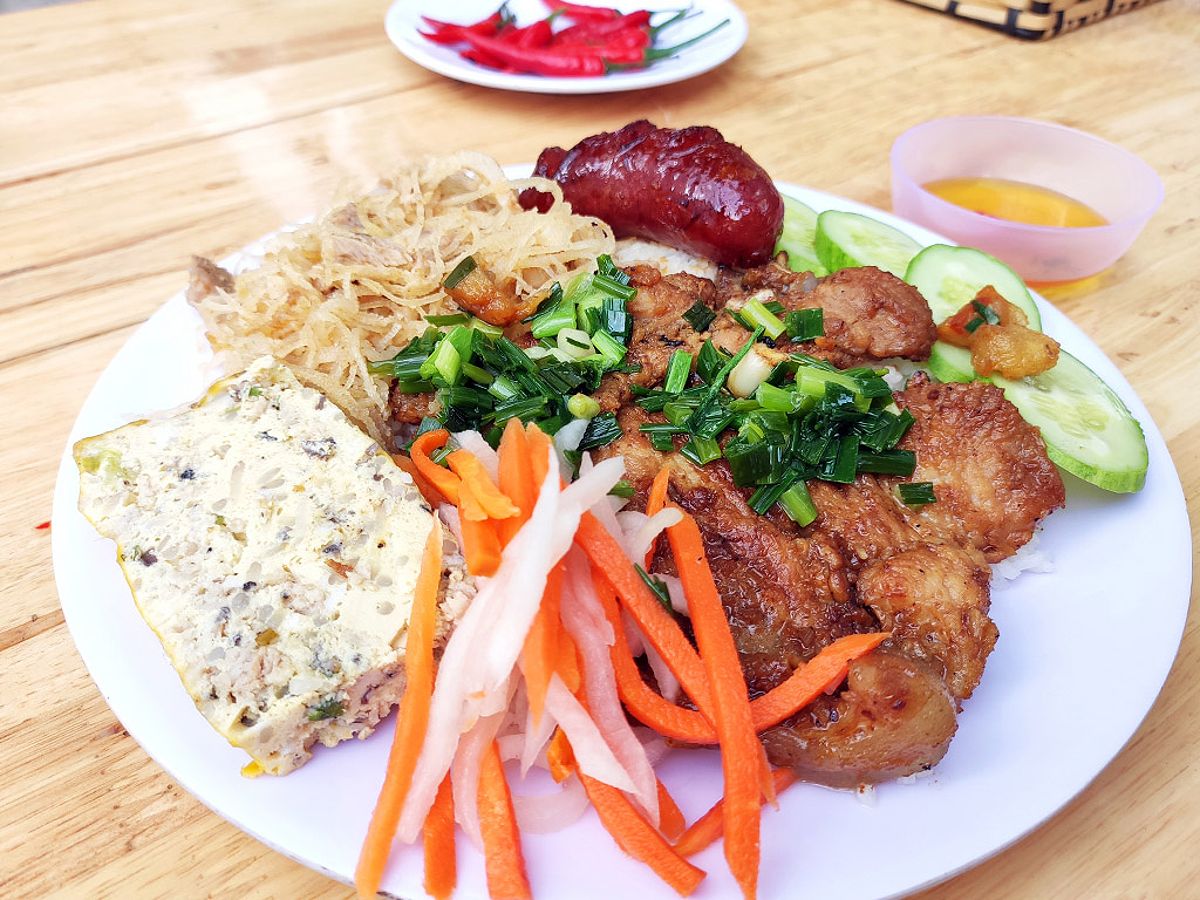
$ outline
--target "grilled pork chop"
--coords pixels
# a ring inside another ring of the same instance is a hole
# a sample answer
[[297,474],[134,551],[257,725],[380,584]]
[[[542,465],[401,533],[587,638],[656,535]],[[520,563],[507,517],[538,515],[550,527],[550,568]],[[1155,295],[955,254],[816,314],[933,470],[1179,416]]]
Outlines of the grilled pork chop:
[[[829,643],[848,634],[887,630],[893,634],[879,649],[851,665],[846,685],[761,736],[773,763],[793,768],[802,778],[837,787],[879,782],[930,767],[942,758],[955,731],[957,710],[977,686],[998,633],[989,616],[989,563],[1008,557],[1028,541],[1040,519],[1063,503],[1063,486],[1038,434],[993,385],[940,385],[918,374],[895,398],[917,420],[900,445],[917,455],[916,481],[932,481],[939,502],[911,510],[895,498],[896,478],[862,474],[852,485],[812,481],[809,488],[821,516],[802,529],[776,509],[761,517],[746,505],[750,491],[736,487],[723,459],[699,468],[677,453],[660,454],[638,429],[641,424],[662,419],[631,402],[633,384],[652,386],[661,382],[674,349],[696,353],[706,338],[730,350],[743,345],[749,333],[722,310],[738,308],[752,296],[778,301],[787,310],[822,307],[827,335],[814,341],[754,347],[768,357],[801,350],[843,366],[869,364],[892,356],[926,359],[935,336],[928,305],[912,287],[876,269],[847,269],[820,281],[772,263],[749,271],[721,271],[716,282],[683,274],[663,275],[650,267],[632,267],[634,326],[627,360],[641,365],[640,373],[606,375],[596,396],[604,409],[616,411],[624,435],[598,455],[622,455],[635,493],[630,509],[644,509],[650,482],[664,463],[672,468],[671,500],[696,517],[752,695],[767,692]],[[681,317],[698,300],[719,313],[708,332],[699,335]],[[396,420],[411,419],[424,401],[418,395],[392,397]],[[662,541],[652,570],[673,575],[673,562]]]

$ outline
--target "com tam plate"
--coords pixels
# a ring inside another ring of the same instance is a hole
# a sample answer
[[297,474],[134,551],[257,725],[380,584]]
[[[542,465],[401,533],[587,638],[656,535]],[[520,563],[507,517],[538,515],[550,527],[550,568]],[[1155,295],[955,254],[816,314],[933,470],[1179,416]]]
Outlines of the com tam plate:
[[[452,48],[431,43],[418,32],[429,29],[421,22],[421,15],[465,24],[483,19],[497,8],[500,0],[461,0],[452,4],[420,0],[396,0],[386,14],[385,27],[388,37],[404,56],[421,66],[449,78],[486,87],[536,93],[569,94],[605,93],[636,90],[679,82],[710,71],[730,59],[742,47],[748,36],[748,25],[742,12],[729,0],[694,0],[690,3],[673,0],[637,0],[591,5],[615,5],[623,11],[638,9],[676,11],[688,5],[691,9],[688,19],[662,30],[656,43],[661,47],[670,47],[701,34],[728,18],[728,25],[671,58],[661,60],[644,69],[620,71],[597,77],[553,77],[499,72],[465,60]],[[539,0],[510,0],[508,7],[522,26],[547,16],[547,7]],[[653,20],[656,24],[667,17],[661,14]]]
[[[1049,517],[1039,546],[1053,558],[1054,571],[995,581],[992,611],[1001,635],[980,687],[966,705],[946,759],[925,778],[880,786],[868,804],[853,794],[804,784],[789,789],[763,818],[760,896],[766,900],[804,896],[832,899],[896,897],[949,877],[1003,849],[1060,810],[1120,752],[1153,704],[1177,651],[1190,597],[1191,540],[1181,485],[1158,428],[1125,379],[1097,347],[1060,312],[1039,298],[1045,329],[1109,383],[1144,426],[1151,458],[1145,489],[1134,496],[1108,495],[1066,475],[1068,507]],[[90,673],[123,726],[172,777],[218,814],[285,855],[343,881],[351,880],[362,837],[382,779],[392,734],[391,719],[370,739],[317,750],[310,764],[283,778],[244,779],[238,772],[247,757],[224,742],[198,714],[153,634],[138,615],[107,540],[101,539],[76,510],[78,480],[67,444],[55,492],[53,546],[56,579],[68,625]],[[216,376],[198,318],[179,293],[154,314],[115,356],[85,402],[69,441],[110,429],[145,413],[192,401]],[[540,898],[674,898],[674,893],[645,868],[622,854],[591,812],[557,835],[526,835],[525,852],[533,887]],[[706,809],[721,792],[720,760],[710,751],[676,751],[661,764],[661,775],[690,820]],[[850,200],[782,183],[780,189],[818,210],[837,208],[869,214],[906,232],[923,244],[946,241],[931,232]],[[401,897],[423,896],[420,847],[399,847],[387,872],[383,890]],[[717,844],[694,859],[709,875],[695,896],[704,900],[738,895]],[[485,898],[482,858],[461,840],[459,899]],[[260,248],[250,248],[226,264],[245,264]],[[1112,665],[1115,647],[1121,647],[1122,665]]]

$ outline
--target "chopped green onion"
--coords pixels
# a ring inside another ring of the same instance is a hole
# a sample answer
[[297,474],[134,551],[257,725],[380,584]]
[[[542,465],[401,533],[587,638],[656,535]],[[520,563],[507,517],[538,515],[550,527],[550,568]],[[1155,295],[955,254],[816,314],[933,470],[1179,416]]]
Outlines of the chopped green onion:
[[764,440],[751,442],[739,436],[726,445],[724,452],[735,486],[744,487],[755,485],[770,475],[773,463],[770,445]]
[[937,500],[932,482],[902,482],[896,486],[901,500],[906,505],[912,507],[933,503]]
[[424,380],[419,379],[396,379],[395,386],[397,391],[403,394],[411,394],[426,393],[434,390],[435,386],[432,382]]
[[804,481],[798,481],[781,495],[778,501],[784,512],[798,525],[802,527],[812,523],[817,518],[818,512]]
[[713,438],[694,435],[680,450],[681,454],[697,465],[704,465],[722,457],[722,451],[717,441]]
[[598,330],[592,337],[592,342],[599,356],[610,366],[618,364],[623,360],[628,349],[611,334],[604,330]]
[[711,409],[718,393],[732,370],[750,351],[757,340],[763,335],[761,327],[755,329],[751,336],[714,376],[709,385],[703,399],[690,420],[689,429],[692,433],[715,437],[719,431],[712,430],[713,425],[710,420],[706,428],[701,425],[711,414]]
[[489,337],[500,337],[503,333],[503,328],[486,322],[479,318],[472,316],[467,326],[471,329]]
[[477,267],[477,263],[472,256],[468,255],[455,266],[443,282],[443,287],[447,290],[453,289]]
[[458,351],[450,340],[443,339],[438,345],[434,351],[420,367],[419,372],[422,379],[429,380],[437,380],[446,385],[453,385],[458,379],[461,373],[462,360]]
[[833,482],[849,484],[854,482],[858,471],[858,438],[854,435],[844,435],[838,441],[836,452],[825,459],[820,474],[821,479]]
[[571,396],[567,403],[567,407],[572,416],[582,419],[591,419],[598,415],[601,410],[600,404],[593,398],[585,394],[578,393]]
[[696,371],[700,378],[707,383],[712,382],[728,358],[728,354],[717,349],[711,340],[706,340],[697,355]]
[[799,341],[807,341],[824,335],[823,308],[809,308],[795,311],[788,313],[784,320],[787,333],[792,340]]
[[429,454],[429,458],[435,463],[440,466],[447,467],[446,461],[448,457],[455,449],[448,444],[433,451]]
[[479,384],[488,385],[494,380],[495,376],[486,370],[472,363],[464,363],[462,367],[463,374],[468,378]]
[[547,398],[543,396],[522,399],[518,399],[497,405],[491,413],[484,417],[484,421],[502,425],[512,418],[518,418],[524,422],[531,422],[546,410]]
[[607,296],[603,301],[601,306],[598,320],[599,328],[611,335],[623,344],[628,344],[632,333],[633,320],[627,309],[626,299]]
[[774,339],[783,334],[785,327],[784,323],[766,307],[762,301],[755,299],[744,304],[739,312],[741,321],[750,329],[761,328],[768,338]]
[[684,350],[676,350],[671,356],[664,381],[663,390],[672,394],[677,394],[684,389],[691,372],[693,359],[691,354]]
[[550,296],[539,306],[538,311],[530,321],[531,332],[535,338],[553,337],[564,328],[569,328],[575,325],[576,317],[575,304],[562,295],[561,291],[552,290]]
[[587,332],[573,327],[566,327],[558,332],[556,342],[558,350],[575,360],[580,360],[592,355],[595,351]]
[[696,332],[703,332],[707,330],[717,315],[699,299],[682,316]]
[[800,407],[800,398],[795,392],[776,387],[765,381],[757,389],[754,395],[755,399],[763,409],[787,413],[796,412]]
[[488,386],[488,392],[497,399],[501,401],[507,401],[517,397],[521,393],[520,388],[511,378],[505,375],[498,375]]
[[624,286],[628,286],[631,281],[630,275],[616,265],[609,254],[602,254],[597,259],[597,274],[614,281]]
[[635,564],[635,568],[640,577],[656,597],[669,613],[674,613],[674,609],[671,603],[669,593],[664,582],[648,574],[641,565]]
[[890,475],[910,476],[915,470],[915,455],[912,451],[897,449],[875,453],[870,452],[858,454],[857,471],[861,473],[870,473]]
[[448,326],[469,323],[470,317],[462,312],[457,314],[427,316],[425,320],[428,324],[436,326]]
[[618,497],[624,499],[630,499],[636,494],[635,489],[629,481],[622,479],[617,482],[609,491],[609,495]]
[[619,438],[623,433],[614,413],[603,413],[591,419],[585,431],[577,449],[583,451],[595,449],[606,446]]

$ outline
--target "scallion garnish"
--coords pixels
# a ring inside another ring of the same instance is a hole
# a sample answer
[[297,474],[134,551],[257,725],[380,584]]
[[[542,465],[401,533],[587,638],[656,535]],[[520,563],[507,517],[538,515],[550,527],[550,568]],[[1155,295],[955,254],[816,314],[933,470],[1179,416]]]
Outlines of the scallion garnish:
[[902,482],[896,486],[901,500],[906,505],[912,507],[933,503],[937,501],[932,482]]
[[473,257],[468,255],[455,266],[444,280],[443,287],[447,290],[453,289],[465,278],[476,269],[477,264]]
[[664,582],[646,572],[641,565],[635,564],[635,568],[642,579],[669,613],[674,613],[674,609],[670,599],[668,590]]
[[804,481],[797,481],[781,495],[778,501],[781,508],[796,524],[802,527],[812,523],[818,517],[818,511]]
[[811,308],[793,311],[787,314],[784,319],[785,327],[789,337],[795,341],[807,341],[824,335],[823,308]]
[[629,481],[622,479],[617,482],[609,491],[609,495],[625,499],[630,499],[636,494],[635,489]]
[[915,469],[915,455],[912,451],[897,449],[880,452],[866,452],[858,454],[857,471],[861,473],[870,473],[890,475],[910,476]]
[[964,329],[969,333],[973,333],[980,327],[985,324],[996,325],[1000,323],[1000,315],[988,305],[972,299],[971,304],[977,315],[967,322]]
[[600,404],[589,395],[578,393],[571,396],[567,404],[568,411],[576,418],[589,419],[596,417],[601,411]]
[[717,315],[699,299],[682,316],[695,331],[699,333],[707,330]]
[[449,326],[461,324],[466,324],[470,321],[470,317],[462,312],[458,314],[444,315],[435,315],[427,316],[425,320],[428,324],[436,326]]
[[722,457],[722,451],[717,441],[713,438],[694,435],[680,450],[681,454],[697,465],[704,465]]
[[691,354],[684,350],[676,350],[671,356],[664,381],[663,390],[671,394],[677,394],[684,389],[691,372],[693,359]]
[[577,449],[581,451],[585,451],[600,448],[606,446],[619,438],[623,433],[614,413],[601,413],[590,420]]
[[785,325],[776,315],[771,312],[761,300],[754,299],[744,304],[740,311],[740,319],[744,325],[751,329],[761,328],[768,338],[775,339],[785,332]]

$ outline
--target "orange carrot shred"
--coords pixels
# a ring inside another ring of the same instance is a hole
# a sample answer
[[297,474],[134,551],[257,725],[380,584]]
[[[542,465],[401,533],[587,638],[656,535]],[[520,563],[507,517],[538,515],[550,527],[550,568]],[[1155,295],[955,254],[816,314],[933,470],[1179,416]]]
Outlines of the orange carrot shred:
[[563,782],[572,774],[575,763],[573,752],[568,740],[561,728],[556,728],[554,733],[546,749],[547,761],[552,778],[559,783]]
[[558,641],[558,652],[555,670],[568,690],[573,694],[578,695],[582,688],[582,675],[578,651],[574,641],[565,630],[560,629]]
[[509,420],[504,430],[499,447],[499,488],[515,503],[519,510],[518,515],[498,521],[498,529],[503,544],[507,545],[531,514],[536,494],[525,431],[517,417]]
[[591,513],[584,513],[574,540],[591,559],[594,569],[600,572],[615,590],[625,608],[629,610],[647,638],[663,658],[684,689],[702,711],[710,711],[712,702],[705,668],[698,654],[676,622],[666,611],[626,558],[623,548]]
[[429,715],[434,673],[433,652],[437,613],[437,596],[442,574],[442,537],[440,524],[434,516],[433,527],[426,542],[414,594],[408,630],[405,663],[407,686],[400,703],[395,734],[380,795],[374,810],[357,866],[355,880],[360,897],[374,897],[380,885],[402,808],[411,784],[413,772],[423,743]]
[[471,493],[475,503],[486,518],[503,519],[518,515],[520,511],[513,501],[499,490],[478,457],[465,450],[456,450],[448,455],[447,461],[452,471],[460,477],[465,493]]
[[649,866],[662,879],[682,896],[687,896],[694,892],[707,874],[682,857],[639,811],[621,791],[579,772],[581,781],[604,826],[625,853]]
[[549,457],[553,447],[552,438],[531,422],[526,429],[526,435],[530,458],[531,472],[534,482],[535,495],[545,480],[548,471]]
[[[670,476],[670,464],[665,462],[654,478],[649,493],[645,512],[646,516],[652,516],[661,511],[665,506],[668,492]],[[644,566],[649,572],[657,547],[658,537],[656,536],[652,542],[646,554]]]
[[478,521],[470,519],[462,514],[463,507],[461,502],[458,507],[460,514],[460,528],[463,540],[463,551],[468,570],[473,575],[492,576],[498,568],[501,560],[501,549],[500,540],[495,523],[489,520]]
[[528,699],[534,723],[540,723],[546,695],[559,658],[559,644],[562,634],[560,615],[561,589],[564,576],[564,566],[560,563],[550,570],[540,606],[526,636],[519,661],[527,692]]
[[483,754],[478,791],[478,808],[485,855],[486,874],[489,897],[493,900],[528,900],[531,896],[512,799],[505,776],[497,744],[493,741]]
[[410,448],[410,456],[422,476],[450,503],[455,505],[459,504],[460,480],[458,476],[434,462],[429,457],[430,452],[445,446],[449,439],[449,432],[444,429],[439,429],[419,435],[413,442]]
[[454,892],[457,882],[457,866],[453,795],[450,778],[448,773],[440,785],[423,827],[424,858],[425,862],[424,890],[436,900],[447,900]]
[[705,554],[701,533],[693,518],[685,514],[681,522],[666,531],[688,601],[691,621],[702,660],[708,675],[725,779],[723,812],[726,861],[746,900],[756,898],[760,854],[760,828],[762,789],[759,776],[761,751],[755,730],[744,677],[731,631]]
[[[693,855],[709,846],[721,837],[724,829],[723,812],[723,801],[718,800],[716,804],[687,829],[675,844],[675,850],[685,857]],[[776,792],[782,792],[798,780],[798,776],[790,769],[780,768],[772,772],[773,787]]]
[[661,780],[657,780],[657,790],[660,816],[659,831],[669,840],[676,840],[683,834],[686,828],[686,821],[682,812]]

